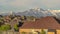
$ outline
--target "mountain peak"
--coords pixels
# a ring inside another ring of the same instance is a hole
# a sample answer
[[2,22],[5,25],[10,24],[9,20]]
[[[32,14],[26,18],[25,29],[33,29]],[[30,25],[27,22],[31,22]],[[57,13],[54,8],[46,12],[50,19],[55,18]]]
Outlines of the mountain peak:
[[36,7],[37,8],[32,8],[35,10],[40,10],[40,8]]

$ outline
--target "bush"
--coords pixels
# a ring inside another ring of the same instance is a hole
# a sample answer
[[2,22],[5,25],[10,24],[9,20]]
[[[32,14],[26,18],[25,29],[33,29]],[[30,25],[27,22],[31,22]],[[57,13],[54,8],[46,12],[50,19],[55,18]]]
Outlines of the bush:
[[46,33],[42,28],[41,33],[42,34],[46,34]]
[[0,30],[1,31],[6,31],[11,29],[11,26],[7,24],[5,25],[1,25]]
[[26,34],[26,32],[22,32],[22,34]]
[[22,26],[24,22],[19,22],[18,27],[21,27]]
[[15,31],[18,31],[19,29],[17,24],[15,24],[14,27]]

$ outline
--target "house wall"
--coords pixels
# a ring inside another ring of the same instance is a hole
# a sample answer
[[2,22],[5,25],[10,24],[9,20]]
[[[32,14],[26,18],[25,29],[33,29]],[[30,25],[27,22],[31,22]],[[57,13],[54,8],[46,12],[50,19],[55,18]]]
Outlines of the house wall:
[[48,32],[46,33],[51,34],[56,34],[56,29],[48,29]]
[[55,32],[48,32],[48,34],[55,34]]
[[[27,34],[30,32],[38,31],[41,32],[42,29],[21,29],[19,30],[20,34],[23,34],[20,32],[27,32]],[[60,34],[60,29],[56,29],[56,31],[48,31],[48,29],[44,29],[45,32],[46,30],[46,34]],[[36,32],[34,33],[38,34]]]
[[56,29],[57,34],[60,34],[60,29],[58,29],[57,31]]
[[[42,29],[21,29],[19,30],[20,34],[22,34],[22,32],[26,32],[26,34],[29,34],[29,32],[33,32],[31,33],[36,34],[38,33],[34,31],[39,31],[40,33]],[[45,29],[43,30],[47,32],[47,29]],[[47,33],[46,32],[46,34],[47,34]]]

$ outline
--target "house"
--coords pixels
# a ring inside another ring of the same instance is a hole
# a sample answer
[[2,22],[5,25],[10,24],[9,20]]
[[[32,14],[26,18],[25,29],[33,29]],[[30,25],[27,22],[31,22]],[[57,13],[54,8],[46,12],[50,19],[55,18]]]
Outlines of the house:
[[52,17],[48,17],[50,16],[38,19],[34,22],[25,22],[22,27],[19,28],[19,30],[20,34],[39,34],[43,31],[41,30],[44,30],[45,34],[60,34],[60,24]]
[[4,22],[9,23],[11,20],[12,19],[8,16],[5,16],[4,18]]

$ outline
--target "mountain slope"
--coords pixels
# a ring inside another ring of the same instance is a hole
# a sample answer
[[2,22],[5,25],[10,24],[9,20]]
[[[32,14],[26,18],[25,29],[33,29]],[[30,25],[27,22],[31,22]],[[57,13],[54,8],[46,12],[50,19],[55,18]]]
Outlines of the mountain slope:
[[30,9],[23,12],[20,12],[15,15],[22,15],[29,16],[40,17],[51,16],[52,15],[51,12],[47,11],[49,10],[44,10],[40,8],[36,9]]

